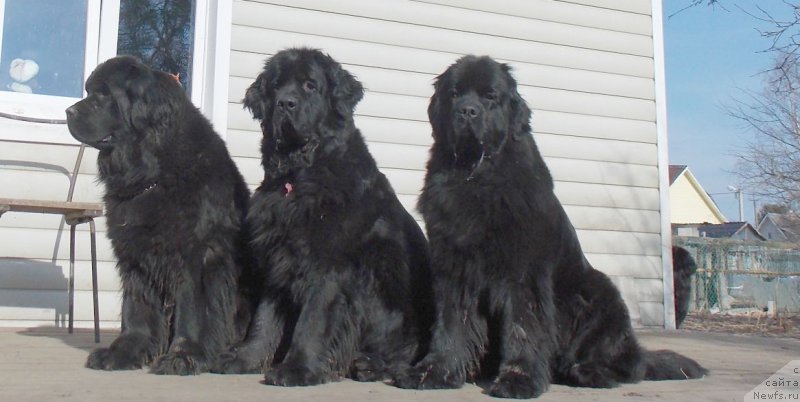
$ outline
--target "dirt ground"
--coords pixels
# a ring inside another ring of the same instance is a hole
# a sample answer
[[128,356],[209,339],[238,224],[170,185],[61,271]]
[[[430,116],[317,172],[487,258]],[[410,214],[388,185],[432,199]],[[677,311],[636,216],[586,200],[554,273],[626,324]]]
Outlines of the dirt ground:
[[693,331],[766,336],[771,337],[782,337],[800,339],[800,314],[793,313],[786,313],[780,314],[776,317],[770,317],[766,312],[750,312],[742,314],[718,313],[690,313],[682,324],[681,329]]
[[[313,387],[270,387],[263,384],[261,375],[228,375],[206,374],[185,377],[153,375],[144,370],[110,372],[91,370],[84,367],[87,356],[94,347],[107,345],[119,334],[114,331],[103,331],[101,344],[94,344],[91,330],[82,329],[71,335],[63,328],[0,328],[0,401],[79,401],[83,402],[166,401],[212,401],[351,402],[370,401],[435,402],[502,401],[485,395],[485,384],[468,384],[459,389],[434,391],[401,390],[383,382],[362,383],[346,380]],[[641,330],[636,333],[643,346],[650,349],[670,349],[694,358],[710,371],[704,379],[681,381],[645,381],[609,389],[576,388],[553,384],[537,401],[612,401],[616,402],[659,401],[741,401],[744,395],[791,361],[800,360],[800,340],[786,337],[738,334],[689,330],[667,331]]]

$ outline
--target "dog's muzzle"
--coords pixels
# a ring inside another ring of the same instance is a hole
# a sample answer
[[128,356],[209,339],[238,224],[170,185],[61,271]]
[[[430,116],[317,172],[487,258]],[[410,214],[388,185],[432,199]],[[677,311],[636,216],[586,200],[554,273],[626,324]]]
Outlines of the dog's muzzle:
[[469,133],[481,142],[485,124],[485,112],[484,108],[479,102],[469,99],[460,99],[455,102],[453,106],[454,119],[456,124],[456,128],[463,134]]

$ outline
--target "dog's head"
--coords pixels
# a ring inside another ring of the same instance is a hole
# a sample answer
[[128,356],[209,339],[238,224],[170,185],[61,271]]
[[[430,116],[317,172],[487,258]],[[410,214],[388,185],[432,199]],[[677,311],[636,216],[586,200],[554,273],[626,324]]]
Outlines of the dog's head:
[[186,96],[176,79],[173,75],[153,70],[132,57],[120,56],[108,60],[98,66],[88,78],[86,84],[87,97],[66,109],[68,128],[73,137],[86,144],[102,150],[110,150],[121,145],[137,142],[149,134],[167,132],[163,126],[168,125],[176,111],[180,100]]
[[473,165],[483,157],[497,154],[510,138],[518,138],[531,132],[529,123],[531,112],[517,91],[517,85],[510,73],[510,67],[505,64],[499,63],[488,57],[464,56],[451,66],[437,78],[434,85],[435,92],[430,101],[428,112],[433,129],[434,141],[456,160],[459,164]]
[[363,96],[363,86],[337,62],[327,55],[318,50],[305,48],[293,48],[278,52],[268,59],[262,72],[247,90],[243,103],[261,123],[264,140],[261,151],[288,153],[301,148],[310,142],[319,140],[318,136],[325,132],[342,128],[347,124],[352,124],[352,117],[355,106]]

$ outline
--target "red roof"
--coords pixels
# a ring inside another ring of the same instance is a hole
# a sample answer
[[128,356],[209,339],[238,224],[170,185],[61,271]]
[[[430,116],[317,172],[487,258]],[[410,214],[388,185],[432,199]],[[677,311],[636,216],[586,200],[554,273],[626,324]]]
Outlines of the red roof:
[[669,184],[672,185],[677,178],[687,168],[687,165],[669,165]]

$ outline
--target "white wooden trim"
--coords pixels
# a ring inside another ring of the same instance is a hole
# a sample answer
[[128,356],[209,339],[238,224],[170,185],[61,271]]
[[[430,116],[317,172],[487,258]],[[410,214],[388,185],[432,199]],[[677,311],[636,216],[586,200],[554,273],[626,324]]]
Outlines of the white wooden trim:
[[207,0],[195,0],[194,15],[192,16],[193,24],[193,42],[191,80],[192,84],[191,93],[191,99],[194,104],[204,110],[204,98],[206,94],[206,72],[208,61],[206,56],[210,40],[208,31],[209,19],[212,15],[209,9],[211,1]]
[[206,114],[210,119],[216,131],[224,140],[227,136],[228,116],[228,108],[227,99],[229,82],[230,66],[231,42],[232,12],[232,2],[228,0],[211,0],[216,12],[210,14],[216,18],[211,18],[209,28],[210,32],[209,37],[214,38],[210,42],[211,54],[209,58],[212,62],[206,76],[206,86],[210,92],[205,105],[206,109]]
[[[5,0],[0,0],[0,22],[1,24],[4,20],[5,4]],[[5,29],[0,29],[0,55],[2,52],[2,46],[3,42],[2,41],[4,30]]]
[[98,56],[95,65],[91,67],[94,69],[100,63],[112,57],[116,56],[119,25],[120,0],[102,0],[101,10],[100,29],[101,34],[99,39],[98,52]]
[[656,121],[658,156],[659,184],[661,211],[661,247],[664,294],[663,298],[664,306],[664,328],[675,330],[674,289],[672,259],[672,252],[669,192],[669,166],[667,112],[665,76],[664,47],[662,4],[662,0],[652,0],[652,13],[653,29],[655,81],[656,97]]

